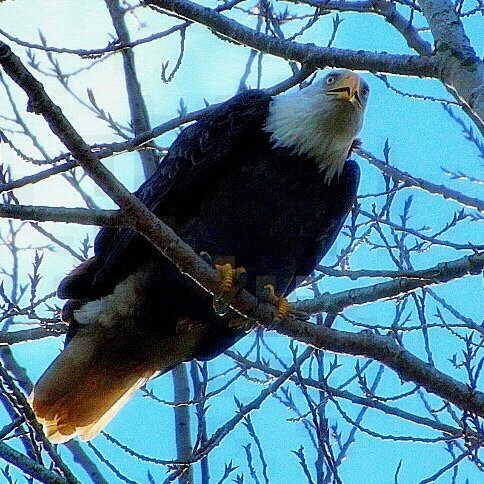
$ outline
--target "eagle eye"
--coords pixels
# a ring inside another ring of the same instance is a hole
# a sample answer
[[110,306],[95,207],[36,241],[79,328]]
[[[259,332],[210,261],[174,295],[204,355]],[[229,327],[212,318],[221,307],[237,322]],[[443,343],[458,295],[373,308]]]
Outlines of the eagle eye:
[[335,78],[335,76],[328,76],[326,79],[326,83],[328,84],[332,84],[334,82]]

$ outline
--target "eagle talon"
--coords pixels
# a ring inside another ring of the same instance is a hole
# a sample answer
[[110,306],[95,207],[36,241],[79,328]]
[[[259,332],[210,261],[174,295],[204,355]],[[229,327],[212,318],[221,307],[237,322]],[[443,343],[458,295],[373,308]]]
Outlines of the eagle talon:
[[236,297],[245,286],[247,282],[247,273],[244,267],[239,267],[234,269],[231,264],[227,263],[226,264],[220,265],[215,264],[215,269],[217,269],[220,274],[222,279],[221,284],[222,291],[221,294],[215,297],[213,303],[215,311],[221,316],[225,315],[228,311],[232,300]]
[[233,292],[237,290],[240,291],[246,285],[247,281],[247,274],[245,268],[241,267],[234,269],[231,264],[227,263],[222,265],[214,265],[221,275],[222,279],[222,289],[223,293],[229,293]]
[[274,286],[271,284],[267,284],[264,288],[266,292],[265,297],[266,302],[268,302],[276,306],[277,310],[273,322],[277,323],[285,319],[290,312],[290,306],[288,301],[285,297],[280,297],[276,295]]
[[199,253],[199,256],[209,265],[213,268],[216,269],[215,264],[213,259],[210,255],[210,254],[204,251],[203,251]]

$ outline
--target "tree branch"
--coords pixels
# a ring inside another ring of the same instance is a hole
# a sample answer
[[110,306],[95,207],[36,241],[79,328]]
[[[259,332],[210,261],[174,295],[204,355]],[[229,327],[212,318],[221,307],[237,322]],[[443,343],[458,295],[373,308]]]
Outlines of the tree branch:
[[[357,395],[345,390],[329,386],[325,381],[321,381],[310,378],[302,378],[303,384],[309,387],[317,389],[329,393],[334,397],[344,399],[356,404],[379,410],[389,415],[393,415],[416,424],[425,426],[455,436],[462,436],[464,431],[460,428],[451,426],[432,419],[410,413],[399,408],[391,406],[374,398],[365,397]],[[274,369],[269,366],[259,362],[250,360],[241,356],[231,350],[224,352],[244,368],[253,368],[278,378],[282,373],[282,371]],[[293,375],[289,379],[297,383],[298,379]],[[472,433],[472,437],[478,438],[477,434]]]
[[51,222],[73,223],[85,225],[92,225],[118,227],[128,226],[128,224],[120,212],[116,210],[94,210],[82,208],[54,207],[44,206],[12,205],[0,204],[0,217],[40,222],[53,221]]
[[383,161],[378,159],[369,152],[358,147],[355,152],[361,157],[390,177],[395,180],[404,182],[407,186],[411,186],[419,188],[431,193],[440,195],[447,199],[455,201],[465,206],[479,210],[480,212],[484,212],[484,200],[476,198],[470,197],[457,191],[442,185],[438,185],[431,182],[411,175],[387,164]]
[[[142,95],[141,88],[136,72],[134,54],[133,49],[123,49],[122,52],[126,86],[131,116],[131,122],[135,136],[149,130],[150,126],[148,111]],[[112,21],[120,42],[124,44],[129,44],[130,40],[129,33],[124,18],[124,14],[118,0],[104,0],[109,11]],[[158,160],[155,152],[151,149],[143,149],[139,151],[145,176],[146,179],[153,174],[158,164]]]
[[353,12],[368,13],[375,13],[380,15],[400,33],[405,39],[408,46],[420,54],[426,56],[432,56],[432,47],[427,41],[423,40],[418,32],[398,10],[395,3],[382,0],[351,1],[329,0],[284,0],[296,4],[308,5],[319,8],[323,11]]
[[418,0],[424,15],[428,22],[435,40],[436,54],[439,61],[439,76],[443,83],[455,91],[460,100],[465,103],[480,121],[479,128],[484,135],[484,64],[475,53],[465,32],[462,23],[455,10],[454,4],[449,0]]
[[[57,451],[47,439],[42,431],[42,427],[37,421],[33,411],[28,403],[26,398],[10,375],[4,367],[0,364],[0,383],[7,389],[3,392],[14,405],[24,419],[25,423],[32,433],[32,440],[36,446],[41,445],[48,455],[58,473],[62,475],[69,484],[79,484],[79,482],[70,470],[61,459]],[[28,468],[24,471],[30,475],[29,470],[33,468],[27,464]],[[8,454],[9,448],[7,448],[3,451]],[[7,354],[11,351],[7,348]],[[29,458],[23,456],[29,461]]]
[[146,0],[143,5],[158,7],[166,11],[172,12],[183,18],[199,23],[220,34],[236,42],[287,60],[292,60],[311,67],[323,68],[327,66],[336,67],[342,67],[355,70],[368,70],[395,74],[425,77],[438,77],[439,73],[437,63],[433,58],[407,55],[394,55],[364,51],[354,51],[342,49],[318,47],[313,44],[303,44],[269,36],[251,29],[218,13],[212,9],[200,6],[188,0]]
[[419,271],[413,271],[414,274],[418,273],[419,277],[413,278],[403,277],[370,286],[352,289],[333,294],[324,293],[309,300],[300,301],[292,305],[297,309],[305,313],[315,315],[323,312],[337,313],[349,306],[364,304],[401,295],[429,285],[446,282],[471,274],[480,274],[484,268],[484,251],[454,261],[441,263],[432,268]]
[[[192,453],[191,436],[191,431],[190,410],[188,406],[175,404],[173,409],[175,418],[175,432],[177,452],[177,459],[181,461],[187,461]],[[190,391],[187,368],[186,364],[178,364],[173,370],[172,373],[174,388],[174,398],[177,403],[190,400]],[[193,477],[194,471],[193,466],[189,466],[179,478],[179,484],[193,484]]]
[[42,171],[32,175],[28,175],[16,180],[9,181],[8,183],[0,183],[0,193],[13,190],[19,188],[29,184],[34,184],[52,176],[56,174],[65,172],[77,166],[77,163],[73,161],[69,161],[67,162]]
[[40,482],[47,484],[66,484],[70,482],[68,480],[57,475],[40,464],[35,462],[23,454],[4,443],[0,441],[0,457],[7,462],[9,462],[34,479],[36,479]]
[[382,336],[366,330],[359,333],[352,333],[319,326],[290,318],[288,318],[277,325],[277,331],[301,342],[318,349],[339,353],[370,358],[379,361],[395,371],[401,378],[407,381],[411,381],[463,409],[484,417],[484,393],[477,391],[473,391],[466,385],[445,374],[418,358],[402,347],[390,336]]
[[[79,442],[72,440],[64,445],[71,453],[74,461],[83,468],[93,483],[98,484],[107,484],[107,482],[94,462],[85,453]],[[9,347],[2,349],[2,359],[6,369],[12,376],[14,381],[21,387],[24,392],[28,394],[32,391],[33,387],[32,383],[24,370],[13,357]],[[0,346],[3,342],[2,340],[3,336],[8,342],[12,334],[13,343],[21,342],[22,337],[34,336],[40,336],[33,333],[37,330],[49,331],[48,336],[57,336],[64,333],[67,329],[67,325],[63,323],[57,323],[50,326],[51,330],[44,328],[35,328],[31,330],[20,331],[12,333],[6,332],[0,332]],[[27,405],[22,395],[17,394],[17,400],[24,412]],[[50,453],[52,453],[50,446],[51,444],[44,440],[44,444]],[[27,413],[26,418],[22,419],[32,421],[32,413]],[[36,432],[42,432],[39,428]],[[56,332],[53,332],[54,328]]]
[[0,346],[5,345],[9,346],[15,344],[29,341],[42,339],[46,337],[55,336],[59,336],[65,334],[67,330],[67,325],[64,323],[58,323],[45,327],[41,327],[17,331],[0,331]]

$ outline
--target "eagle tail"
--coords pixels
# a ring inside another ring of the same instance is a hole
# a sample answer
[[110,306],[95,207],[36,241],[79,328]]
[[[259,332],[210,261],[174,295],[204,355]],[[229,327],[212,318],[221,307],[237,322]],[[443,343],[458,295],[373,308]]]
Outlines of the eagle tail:
[[101,431],[131,397],[144,383],[158,372],[153,366],[134,362],[127,362],[118,356],[114,359],[104,352],[105,347],[100,337],[94,333],[74,338],[65,349],[53,362],[40,378],[29,399],[37,419],[42,425],[46,436],[54,443],[63,443],[78,435],[81,440],[86,441],[91,439]]

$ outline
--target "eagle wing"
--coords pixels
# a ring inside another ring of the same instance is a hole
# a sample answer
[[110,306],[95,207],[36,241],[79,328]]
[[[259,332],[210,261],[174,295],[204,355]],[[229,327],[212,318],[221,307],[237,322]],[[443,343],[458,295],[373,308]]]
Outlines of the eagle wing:
[[[172,145],[156,171],[134,194],[151,210],[163,218],[163,214],[176,205],[177,196],[190,189],[192,184],[204,178],[205,175],[216,172],[221,163],[229,159],[232,151],[242,144],[250,141],[250,135],[257,129],[262,129],[267,116],[270,102],[272,97],[260,90],[249,90],[235,96],[227,102],[213,108],[197,122],[184,129]],[[130,257],[142,252],[147,243],[141,235],[130,229],[105,228],[100,229],[95,241],[95,258],[79,270],[73,272],[60,283],[58,290],[59,297],[80,299],[98,297],[109,293],[117,282],[126,276],[123,271],[129,251]]]

